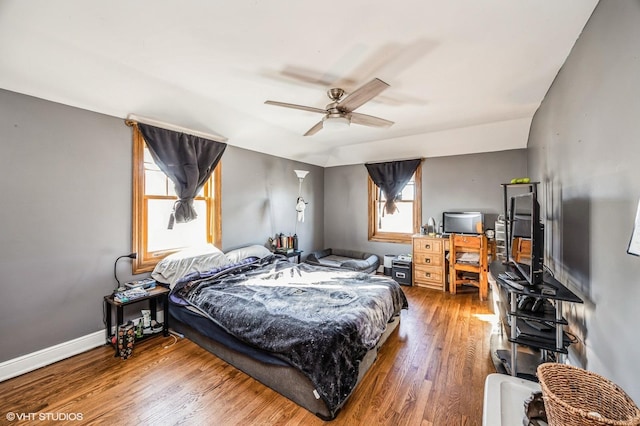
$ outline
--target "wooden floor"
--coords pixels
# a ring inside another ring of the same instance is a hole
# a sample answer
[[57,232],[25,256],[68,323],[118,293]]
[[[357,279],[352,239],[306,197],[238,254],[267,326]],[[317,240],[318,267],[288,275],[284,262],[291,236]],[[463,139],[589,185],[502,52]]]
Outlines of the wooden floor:
[[[137,344],[132,358],[125,361],[113,357],[113,349],[101,347],[24,375],[0,383],[0,424],[47,424],[38,419],[68,418],[71,424],[102,424],[171,425],[175,424],[250,425],[480,425],[482,417],[483,386],[486,375],[495,371],[489,351],[492,316],[488,302],[479,302],[477,291],[452,296],[442,292],[414,287],[403,287],[409,301],[409,310],[402,313],[401,324],[381,350],[377,361],[333,422],[325,422],[185,339],[173,344],[174,338],[157,337]],[[30,414],[38,421],[8,421],[7,413]]]

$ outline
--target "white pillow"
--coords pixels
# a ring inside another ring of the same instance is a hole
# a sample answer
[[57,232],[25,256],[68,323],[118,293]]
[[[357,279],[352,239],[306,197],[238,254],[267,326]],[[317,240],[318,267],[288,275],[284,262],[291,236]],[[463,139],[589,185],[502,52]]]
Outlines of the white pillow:
[[188,274],[195,272],[205,272],[218,267],[228,264],[229,261],[223,252],[213,245],[206,245],[204,246],[194,247],[182,250],[166,257],[159,262],[154,269],[151,275],[156,281],[169,284],[172,289],[178,280]]
[[230,263],[236,263],[240,261],[249,257],[256,257],[261,259],[268,256],[274,254],[264,246],[258,245],[252,245],[232,250],[226,253],[226,256]]

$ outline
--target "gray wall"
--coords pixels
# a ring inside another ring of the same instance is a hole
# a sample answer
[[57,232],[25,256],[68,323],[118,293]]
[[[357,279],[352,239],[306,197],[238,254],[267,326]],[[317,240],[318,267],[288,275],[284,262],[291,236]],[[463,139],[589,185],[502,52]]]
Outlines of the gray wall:
[[609,378],[624,388],[636,402],[640,403],[640,365],[637,358],[640,353],[637,325],[640,321],[640,258],[626,254],[640,195],[640,128],[638,122],[640,112],[640,1],[601,0],[533,120],[529,143],[529,169],[531,174],[543,182],[543,210],[546,217],[547,235],[547,263],[555,272],[558,279],[579,293],[585,300],[585,305],[566,311],[571,323],[571,329],[584,343],[573,346],[572,357],[576,363]]
[[[0,346],[0,362],[96,332],[103,329],[102,297],[114,289],[113,264],[117,256],[130,253],[131,248],[132,150],[131,129],[124,125],[123,120],[6,91],[0,89],[0,196],[3,200],[0,212],[0,335],[6,342]],[[309,203],[304,223],[297,225],[302,249],[323,246],[322,202],[323,198],[323,169],[229,146],[222,159],[223,175],[223,248],[228,249],[251,243],[263,244],[269,236],[279,232],[293,232],[295,225],[295,203],[298,192],[298,181],[293,171],[297,168],[311,171],[303,183],[303,195]],[[124,259],[119,263],[118,274],[121,281],[131,279],[131,265]]]
[[[275,236],[276,233],[297,234],[299,238],[300,249],[308,253],[315,247],[323,246],[323,238],[324,168],[288,160],[234,147],[228,145],[223,158],[223,206],[223,249],[227,250],[251,243],[264,244],[269,236]],[[302,195],[307,203],[304,222],[297,222],[295,206],[298,194],[299,184],[295,169],[310,171],[302,182]]]
[[[512,150],[499,152],[445,157],[437,157],[425,159],[422,165],[422,223],[426,223],[429,217],[434,217],[437,222],[441,221],[443,211],[473,210],[486,213],[486,228],[493,228],[492,223],[503,208],[501,183],[509,182],[513,177],[526,177],[526,150]],[[324,240],[326,247],[341,248],[371,252],[381,257],[387,254],[399,254],[411,252],[411,246],[407,244],[372,242],[368,241],[367,218],[367,171],[363,164],[349,166],[333,167],[325,170]]]
[[0,335],[5,343],[0,346],[0,362],[21,355],[89,334],[102,328],[102,297],[114,288],[113,263],[116,257],[131,252],[131,131],[121,120],[5,91],[0,90],[0,195],[3,201],[0,212],[0,283],[2,290],[0,301]]

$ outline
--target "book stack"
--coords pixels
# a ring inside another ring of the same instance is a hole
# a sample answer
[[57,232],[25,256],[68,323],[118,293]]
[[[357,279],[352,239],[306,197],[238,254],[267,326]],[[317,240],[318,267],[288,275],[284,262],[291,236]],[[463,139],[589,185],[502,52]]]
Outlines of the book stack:
[[145,279],[134,281],[128,282],[124,284],[127,289],[140,288],[146,289],[150,289],[155,288],[156,284],[155,280],[151,278],[145,278]]
[[114,293],[113,297],[115,301],[122,303],[127,302],[147,296],[149,293],[145,289],[141,287],[137,287]]

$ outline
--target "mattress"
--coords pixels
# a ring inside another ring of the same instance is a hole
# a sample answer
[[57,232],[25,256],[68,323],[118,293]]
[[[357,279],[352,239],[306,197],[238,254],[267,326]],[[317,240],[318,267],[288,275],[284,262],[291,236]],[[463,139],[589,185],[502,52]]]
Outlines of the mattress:
[[172,290],[170,312],[175,324],[182,324],[186,335],[221,358],[298,403],[324,419],[332,419],[342,406],[377,355],[377,349],[399,321],[400,310],[408,308],[406,297],[396,282],[387,277],[306,264],[294,264],[279,256],[268,256],[217,271],[213,274],[201,273],[196,276],[178,280]]

